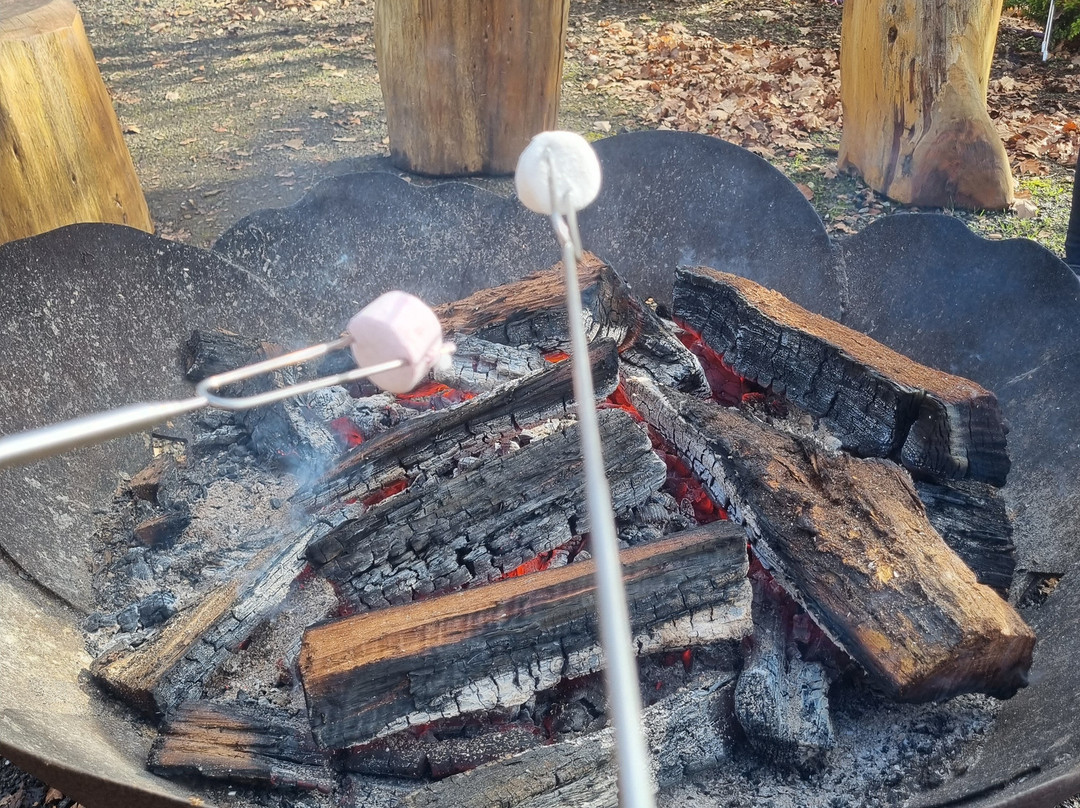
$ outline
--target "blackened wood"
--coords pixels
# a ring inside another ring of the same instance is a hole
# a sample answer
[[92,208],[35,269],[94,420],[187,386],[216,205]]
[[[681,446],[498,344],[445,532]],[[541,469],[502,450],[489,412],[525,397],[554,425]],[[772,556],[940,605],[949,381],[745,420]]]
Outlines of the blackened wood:
[[438,366],[431,371],[434,380],[458,390],[477,392],[491,391],[506,383],[544,369],[548,363],[539,349],[512,346],[488,341],[478,337],[465,335],[454,338],[455,350],[445,367]]
[[[346,497],[362,497],[410,474],[420,463],[430,459],[443,447],[455,446],[475,435],[497,433],[571,412],[573,395],[570,362],[548,364],[531,374],[448,409],[423,414],[354,448],[313,485],[299,492],[293,500],[308,508],[335,503]],[[618,377],[618,357],[613,343],[604,341],[591,348],[590,357],[597,397],[604,398],[614,390]]]
[[822,420],[848,450],[860,455],[897,459],[914,473],[937,479],[969,479],[1004,486],[1010,463],[1006,450],[1007,428],[994,395],[972,381],[920,365],[862,334],[800,307],[778,294],[746,279],[707,268],[679,269],[674,292],[675,316],[702,334],[704,341],[741,375],[785,397]]
[[637,375],[646,375],[657,384],[702,397],[710,396],[710,389],[703,369],[698,359],[676,336],[676,327],[673,323],[658,316],[649,305],[641,305],[640,310],[640,324],[633,337],[620,353],[620,358],[626,369],[622,372]]
[[[415,484],[369,508],[357,504],[324,518],[335,527],[309,547],[307,555],[319,572],[335,584],[345,604],[357,610],[382,607],[499,578],[570,541],[575,535],[589,530],[577,424],[565,421],[554,424],[555,431],[508,454],[458,458],[456,469]],[[619,409],[599,412],[599,425],[613,507],[617,515],[643,502],[661,487],[666,477],[666,467],[653,451],[645,428]]]
[[171,546],[191,522],[190,514],[185,510],[176,510],[153,516],[144,520],[134,527],[133,532],[134,538],[143,545],[160,549]]
[[[587,252],[578,267],[587,335],[590,341],[607,338],[618,342],[620,355],[640,372],[646,372],[657,381],[687,392],[705,395],[708,391],[700,363],[675,336],[671,325],[661,320],[651,308],[636,299],[629,286],[612,268]],[[455,334],[471,334],[493,342],[514,346],[529,346],[545,351],[568,351],[569,339],[566,316],[564,271],[560,262],[550,269],[535,273],[513,283],[480,291],[465,299],[439,307],[437,311],[446,331]]]
[[90,673],[98,682],[135,708],[150,715],[163,715],[183,701],[201,699],[203,685],[219,667],[283,601],[291,583],[304,567],[303,552],[312,537],[326,526],[318,524],[297,534],[285,534],[270,542],[233,575],[212,589],[196,604],[178,613],[154,636],[138,647],[107,652],[91,662]]
[[[541,746],[416,790],[402,801],[403,808],[504,808],[511,805],[532,808],[563,808],[567,806],[589,806],[593,808],[615,808],[619,805],[613,729],[609,728],[548,746]],[[653,778],[660,789],[683,781],[688,776],[707,771],[728,760],[737,729],[731,716],[733,683],[726,678],[700,680],[643,710],[643,724]]]
[[[565,350],[569,343],[564,277],[560,263],[555,268],[534,273],[520,280],[501,286],[483,289],[464,299],[436,307],[435,311],[447,334],[471,334],[492,342],[515,346],[532,346],[545,351]],[[579,279],[588,340],[610,339],[621,345],[637,327],[641,307],[629,293],[629,288],[608,266],[587,252],[579,264]]]
[[935,531],[907,473],[893,462],[877,458],[857,459],[843,453],[832,455],[809,443],[761,424],[740,411],[726,409],[634,379],[626,383],[627,393],[646,419],[691,466],[709,492],[746,524],[758,555],[781,584],[835,642],[866,669],[882,689],[904,700],[931,700],[971,691],[1007,696],[1026,684],[1035,635],[1008,603],[981,583]]
[[165,723],[151,749],[147,765],[152,772],[169,777],[198,776],[240,784],[250,784],[281,789],[318,790],[328,794],[334,788],[334,777],[307,726],[274,707],[249,704],[197,701],[182,703]]
[[132,477],[128,485],[128,489],[134,498],[151,502],[155,502],[161,482],[175,466],[176,462],[173,456],[167,452],[163,452],[155,457],[150,463]]
[[767,759],[808,773],[822,767],[828,750],[835,746],[835,737],[829,713],[828,690],[830,683],[823,664],[804,661],[796,645],[788,636],[779,606],[770,598],[766,584],[752,578],[754,632],[749,640],[750,650],[734,692],[736,716],[751,745],[763,752]]
[[183,345],[181,351],[181,358],[186,378],[193,382],[199,382],[208,377],[246,365],[259,358],[261,343],[257,340],[222,330],[195,330]]
[[[593,562],[582,562],[396,608],[376,611],[316,626],[306,631],[299,661],[313,730],[321,745],[342,748],[415,725],[474,712],[517,707],[560,680],[597,671],[602,665],[596,621]],[[721,522],[622,552],[622,559],[636,650],[640,654],[740,637],[749,630],[749,590],[744,531],[737,526]]]
[[545,743],[543,730],[531,723],[518,722],[513,724],[484,723],[466,735],[462,734],[438,736],[436,732],[428,731],[418,737],[410,731],[348,748],[342,761],[343,769],[356,773],[387,776],[440,779],[474,769],[486,763],[519,753]]
[[926,509],[930,521],[946,542],[970,567],[980,582],[1007,596],[1011,587],[1016,565],[1012,526],[1001,491],[987,484],[965,481],[934,483],[916,480],[915,486]]

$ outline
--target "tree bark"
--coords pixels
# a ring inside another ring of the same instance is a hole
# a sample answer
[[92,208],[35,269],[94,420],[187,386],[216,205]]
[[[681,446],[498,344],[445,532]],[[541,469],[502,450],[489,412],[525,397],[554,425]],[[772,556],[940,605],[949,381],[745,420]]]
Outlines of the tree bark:
[[153,229],[146,203],[107,92],[100,75],[78,11],[69,0],[0,0],[0,189],[0,244],[78,222],[106,222],[124,224],[148,231]]
[[839,161],[841,168],[856,168],[871,187],[902,203],[930,206],[956,206],[975,209],[1005,209],[1013,202],[1012,179],[1004,147],[986,109],[986,96],[1002,0],[869,0],[844,4],[840,67],[844,122]]

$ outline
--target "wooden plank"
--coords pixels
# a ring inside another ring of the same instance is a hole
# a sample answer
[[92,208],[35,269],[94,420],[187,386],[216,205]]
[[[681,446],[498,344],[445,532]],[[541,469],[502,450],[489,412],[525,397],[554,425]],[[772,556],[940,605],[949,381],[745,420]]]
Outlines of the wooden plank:
[[[429,469],[425,479],[413,482],[404,490],[368,508],[361,502],[322,516],[334,528],[310,545],[307,556],[317,570],[335,584],[344,603],[357,610],[382,607],[494,580],[545,554],[549,555],[589,529],[577,423],[553,420],[546,434],[510,451],[497,442],[487,443],[477,455],[456,456],[445,468]],[[621,410],[602,410],[598,415],[606,470],[616,515],[645,502],[666,480],[666,467],[653,451],[645,428]]]
[[634,378],[625,383],[627,393],[645,418],[690,466],[709,492],[747,525],[756,552],[777,579],[839,647],[859,662],[885,691],[904,700],[932,700],[972,691],[1007,696],[1026,684],[1035,635],[1008,603],[981,583],[935,531],[907,473],[891,461],[835,454],[758,422],[738,410],[723,409]]
[[914,473],[936,479],[968,479],[1004,486],[1010,464],[1006,449],[1007,428],[994,395],[972,381],[921,365],[862,334],[800,307],[777,293],[746,279],[707,268],[679,269],[674,292],[675,316],[700,333],[707,344],[724,357],[737,373],[775,391],[821,420],[843,445],[858,456],[885,457],[897,460]]
[[[521,706],[536,692],[552,687],[561,679],[598,671],[602,664],[597,632],[592,562],[582,562],[400,607],[355,616],[312,627],[305,634],[299,663],[315,737],[326,747],[341,748],[416,725],[468,713]],[[636,650],[640,654],[740,637],[749,630],[749,589],[743,529],[720,522],[657,542],[625,550],[622,556]]]
[[316,790],[331,794],[335,781],[324,754],[317,747],[308,727],[279,709],[252,703],[194,701],[182,703],[169,718],[151,748],[147,765],[152,772],[169,777],[199,777],[280,789]]

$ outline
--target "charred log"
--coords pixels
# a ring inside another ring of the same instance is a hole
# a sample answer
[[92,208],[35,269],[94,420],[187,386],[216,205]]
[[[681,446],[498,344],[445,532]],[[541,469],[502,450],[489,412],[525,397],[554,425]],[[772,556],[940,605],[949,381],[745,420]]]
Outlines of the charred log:
[[432,371],[434,379],[454,389],[477,392],[493,391],[504,384],[542,370],[549,364],[539,349],[512,346],[491,342],[478,336],[459,336],[454,340],[456,348],[447,367],[437,367]]
[[[609,728],[591,735],[532,749],[490,765],[418,789],[403,800],[403,808],[435,808],[450,805],[460,808],[503,808],[508,805],[532,808],[558,808],[569,805],[587,805],[593,808],[615,808],[619,806],[613,730]],[[686,777],[712,768],[728,758],[732,739],[737,731],[731,721],[733,683],[727,679],[700,681],[643,710],[643,721],[654,781],[661,789]]]
[[788,636],[778,607],[769,598],[761,582],[753,581],[753,607],[754,629],[750,652],[735,689],[735,709],[739,722],[751,745],[761,751],[767,759],[807,772],[821,768],[828,752],[836,743],[829,712],[828,696],[829,680],[823,664],[804,661],[798,649]]
[[175,542],[191,522],[191,516],[186,509],[179,509],[154,516],[144,520],[134,527],[133,531],[134,537],[138,542],[146,546],[156,548],[166,548]]
[[[442,448],[458,445],[478,434],[491,434],[567,414],[570,410],[573,396],[570,364],[563,363],[551,364],[529,375],[451,408],[423,414],[354,448],[310,488],[297,495],[296,501],[309,508],[351,497],[363,497],[409,475],[423,462],[430,461]],[[613,343],[603,342],[593,348],[590,355],[597,397],[605,397],[613,391],[617,382],[618,360]]]
[[713,497],[734,510],[736,518],[746,524],[757,553],[776,578],[839,646],[860,663],[882,689],[903,700],[930,700],[973,691],[1008,697],[1025,684],[1035,636],[1015,611],[991,589],[978,583],[973,573],[934,530],[906,471],[889,461],[829,454],[807,442],[767,427],[736,410],[722,409],[672,391],[663,391],[642,380],[631,380],[625,387],[642,414],[687,461]]
[[182,703],[165,723],[149,754],[148,767],[154,773],[169,777],[198,776],[207,778],[281,789],[317,790],[328,793],[333,789],[334,779],[323,754],[318,748],[306,725],[269,706],[198,701]]
[[859,456],[895,458],[915,474],[936,479],[968,479],[1004,486],[1009,467],[1005,436],[1007,431],[995,395],[971,381],[918,364],[858,332],[801,308],[777,293],[741,277],[705,268],[678,271],[674,293],[675,314],[702,335],[704,341],[741,375],[782,395],[821,420],[846,448]]
[[211,376],[237,368],[262,358],[261,354],[262,344],[257,340],[222,330],[195,330],[183,345],[181,351],[181,358],[186,378],[192,382],[199,382]]
[[[559,264],[554,268],[532,274],[523,279],[502,286],[483,289],[464,299],[434,309],[447,334],[471,334],[491,342],[519,347],[530,346],[545,351],[565,351],[569,344],[564,275]],[[586,253],[579,265],[579,277],[587,334],[590,342],[599,339],[610,339],[621,345],[636,328],[640,317],[640,306],[629,293],[629,288],[609,267],[593,255]]]
[[[376,608],[499,578],[540,555],[552,553],[589,528],[577,424],[559,423],[555,432],[500,457],[459,458],[456,472],[432,476],[426,484],[415,484],[369,508],[360,503],[325,518],[338,521],[332,530],[309,547],[308,557],[322,574],[336,584],[345,603],[357,610]],[[621,411],[611,410],[598,413],[613,507],[618,514],[644,501],[665,482],[666,466],[653,452],[646,431]]]
[[931,523],[946,542],[974,572],[978,581],[994,589],[1004,597],[1008,595],[1013,579],[1016,564],[1011,522],[1001,493],[995,488],[986,484],[963,481],[940,483],[916,481],[915,486],[926,509]]
[[[517,707],[562,679],[594,672],[602,666],[596,622],[593,564],[586,562],[524,576],[395,609],[354,616],[308,629],[301,652],[301,672],[314,733],[322,745],[337,749],[420,724],[474,712]],[[749,629],[744,530],[722,522],[622,552],[635,644],[639,654],[740,637]]]
[[197,604],[175,615],[158,633],[137,648],[121,649],[104,654],[93,661],[89,672],[98,682],[134,707],[146,713],[163,715],[182,702],[201,698],[202,686],[229,655],[235,651],[283,600],[293,580],[304,569],[303,551],[316,531],[325,529],[325,525],[318,524],[298,534],[282,536],[259,552],[232,578],[213,589]]
[[[590,340],[611,339],[617,342],[622,359],[661,383],[689,393],[708,394],[701,365],[674,335],[672,326],[659,318],[651,308],[638,302],[625,282],[612,268],[587,252],[578,268],[587,335]],[[483,290],[470,297],[437,309],[446,331],[457,334],[471,334],[489,341],[518,347],[527,346],[547,352],[568,350],[569,340],[565,303],[565,278],[561,263],[550,269],[532,274],[521,280],[499,287]]]
[[526,722],[479,725],[473,733],[449,735],[426,730],[419,738],[404,732],[347,749],[343,762],[343,768],[354,773],[428,779],[440,779],[474,769],[486,763],[531,749],[544,743],[543,733],[533,724]]

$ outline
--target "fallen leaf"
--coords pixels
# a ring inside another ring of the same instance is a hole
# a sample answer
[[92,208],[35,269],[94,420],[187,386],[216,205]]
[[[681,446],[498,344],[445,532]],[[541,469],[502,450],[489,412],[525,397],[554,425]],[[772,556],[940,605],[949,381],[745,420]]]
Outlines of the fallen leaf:
[[298,151],[304,149],[304,140],[301,138],[294,138],[283,143],[282,145],[291,150]]
[[173,90],[165,93],[164,99],[169,102],[174,102],[179,101],[180,97],[180,92]]
[[814,197],[814,193],[812,188],[805,184],[800,182],[794,183],[798,189],[806,199],[807,201],[811,201]]
[[153,25],[149,29],[151,33],[158,33],[169,27],[169,23],[165,22],[160,22]]
[[321,111],[316,111],[311,113],[310,118],[315,119],[323,119],[328,117],[329,113],[319,110]]
[[192,137],[179,141],[179,145],[184,146],[189,145],[196,142],[199,139],[196,137]]
[[357,142],[357,137],[334,137],[331,139],[335,142],[350,143]]
[[50,787],[45,797],[45,803],[59,801],[64,799],[64,794],[58,789]]
[[605,133],[610,132],[612,127],[610,122],[605,120],[595,121],[593,124],[593,128],[597,130]]
[[124,134],[141,134],[141,128],[136,124],[126,124],[122,130]]

